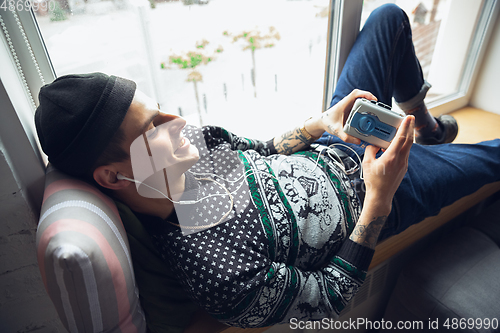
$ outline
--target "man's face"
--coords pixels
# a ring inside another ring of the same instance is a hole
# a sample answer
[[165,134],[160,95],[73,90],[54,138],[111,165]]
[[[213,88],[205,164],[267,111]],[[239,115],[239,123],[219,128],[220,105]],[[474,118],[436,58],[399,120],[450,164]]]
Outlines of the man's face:
[[181,117],[161,112],[157,103],[142,92],[137,91],[121,127],[125,135],[125,139],[123,148],[130,153],[132,173],[137,180],[142,181],[154,172],[162,172],[165,168],[170,184],[178,178],[198,161],[199,157],[198,149],[184,136],[182,131],[187,122]]

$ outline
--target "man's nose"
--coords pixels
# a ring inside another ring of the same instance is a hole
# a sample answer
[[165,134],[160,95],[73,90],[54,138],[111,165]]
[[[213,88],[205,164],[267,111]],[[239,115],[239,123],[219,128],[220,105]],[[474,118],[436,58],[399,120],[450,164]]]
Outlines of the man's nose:
[[185,119],[179,116],[174,115],[170,115],[170,119],[166,124],[167,127],[170,133],[177,133],[181,131],[185,126],[187,122]]
[[160,116],[162,117],[161,123],[166,123],[173,122],[171,123],[177,125],[182,123],[184,125],[182,125],[183,127],[186,123],[186,120],[178,115],[160,112]]

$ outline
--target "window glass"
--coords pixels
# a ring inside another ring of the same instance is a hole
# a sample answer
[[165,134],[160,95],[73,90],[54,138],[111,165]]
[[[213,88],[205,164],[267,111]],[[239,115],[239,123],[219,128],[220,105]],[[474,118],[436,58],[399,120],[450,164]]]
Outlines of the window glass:
[[159,102],[163,111],[181,115],[194,125],[220,124],[236,134],[263,139],[268,139],[299,124],[311,115],[322,111],[329,0],[185,0],[181,1],[129,0],[40,0],[36,18],[57,75],[100,71],[133,79],[138,83],[138,87]]

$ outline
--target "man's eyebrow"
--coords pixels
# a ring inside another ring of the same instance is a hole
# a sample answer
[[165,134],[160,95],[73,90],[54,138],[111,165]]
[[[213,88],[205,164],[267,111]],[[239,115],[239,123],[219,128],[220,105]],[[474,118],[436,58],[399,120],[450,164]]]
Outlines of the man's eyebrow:
[[145,133],[147,129],[153,120],[158,116],[159,112],[159,111],[157,112],[151,116],[148,120],[143,126],[140,131],[141,134]]

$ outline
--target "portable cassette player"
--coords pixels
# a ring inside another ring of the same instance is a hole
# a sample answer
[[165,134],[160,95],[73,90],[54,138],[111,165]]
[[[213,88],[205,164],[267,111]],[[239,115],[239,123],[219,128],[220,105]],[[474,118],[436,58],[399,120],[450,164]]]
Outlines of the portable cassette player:
[[385,149],[389,146],[405,116],[404,112],[398,112],[391,109],[391,107],[380,102],[361,98],[356,100],[350,113],[344,128],[344,132],[355,137]]

